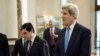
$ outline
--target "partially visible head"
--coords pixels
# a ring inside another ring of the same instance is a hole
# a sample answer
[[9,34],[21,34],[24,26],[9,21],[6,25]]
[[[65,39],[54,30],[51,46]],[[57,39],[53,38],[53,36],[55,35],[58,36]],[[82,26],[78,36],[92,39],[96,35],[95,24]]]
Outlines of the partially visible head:
[[79,10],[77,6],[77,5],[69,3],[69,4],[62,6],[62,10],[61,14],[62,12],[62,17],[63,25],[69,25],[69,26],[73,23],[75,19],[77,19],[79,14]]
[[55,26],[55,22],[54,18],[50,18],[49,21],[49,27],[51,28]]
[[35,32],[33,27],[31,23],[26,23],[24,24],[23,24],[20,30],[21,32],[21,36],[27,40],[30,40],[33,36]]

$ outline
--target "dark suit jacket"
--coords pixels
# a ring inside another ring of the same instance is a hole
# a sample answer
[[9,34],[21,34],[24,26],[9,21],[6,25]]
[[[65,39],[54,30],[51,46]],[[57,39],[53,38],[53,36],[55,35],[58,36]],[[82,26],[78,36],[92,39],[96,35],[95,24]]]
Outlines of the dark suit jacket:
[[1,33],[0,34],[0,56],[9,56],[9,48],[8,41],[6,35],[5,35]]
[[62,29],[61,34],[60,32],[59,38],[57,44],[56,52],[58,53],[57,56],[90,56],[90,51],[91,53],[90,49],[91,50],[90,46],[91,38],[91,34],[90,30],[84,27],[77,23],[76,24],[71,35],[71,37],[69,41],[68,47],[66,48],[68,48],[65,54],[64,49],[64,38],[66,30],[66,28]]
[[[43,38],[47,41],[50,46],[50,28],[47,28],[44,32]],[[55,37],[58,36],[60,31],[62,31],[58,28],[55,28],[54,33],[57,35],[54,37],[54,42],[56,42],[58,37]]]
[[[49,56],[49,50],[48,52],[49,48],[48,50],[48,45],[46,41],[43,40],[36,36],[35,40],[34,41],[32,46],[31,47],[30,51],[29,56]],[[12,56],[17,56],[19,52],[19,56],[25,56],[26,55],[24,47],[22,42],[22,38],[18,40],[17,40],[14,47],[14,52],[13,50]]]

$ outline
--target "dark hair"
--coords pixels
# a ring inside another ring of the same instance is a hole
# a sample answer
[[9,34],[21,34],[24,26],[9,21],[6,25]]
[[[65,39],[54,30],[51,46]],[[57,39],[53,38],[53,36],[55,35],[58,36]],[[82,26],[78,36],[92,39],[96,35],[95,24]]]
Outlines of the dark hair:
[[33,31],[33,34],[35,32],[33,27],[31,23],[27,23],[23,24],[20,30],[25,29],[30,32]]

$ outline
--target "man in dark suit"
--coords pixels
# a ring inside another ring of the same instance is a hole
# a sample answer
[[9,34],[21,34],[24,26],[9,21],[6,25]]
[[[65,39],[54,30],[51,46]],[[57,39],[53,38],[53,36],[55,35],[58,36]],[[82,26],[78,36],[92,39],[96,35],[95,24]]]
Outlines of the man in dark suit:
[[7,38],[5,34],[0,33],[0,56],[9,56],[9,47]]
[[49,26],[44,32],[43,38],[48,42],[50,51],[50,56],[54,56],[54,55],[53,52],[54,54],[55,44],[58,38],[58,33],[59,35],[60,29],[56,27],[55,28],[54,19],[52,18],[50,18],[48,22],[49,22]]
[[57,44],[56,52],[57,56],[90,56],[91,52],[90,41],[91,43],[90,39],[91,41],[91,34],[90,30],[76,22],[76,20],[78,16],[78,7],[76,5],[72,4],[67,4],[69,5],[64,5],[62,8],[62,19],[64,27],[64,30],[63,28],[59,36],[59,38]]
[[41,39],[37,36],[36,35],[33,27],[31,23],[25,23],[21,28],[20,32],[21,30],[21,34],[22,38],[17,40],[15,44],[14,49],[12,55],[13,56],[17,56],[19,53],[19,56],[49,56],[50,54],[49,55],[49,50],[48,45],[46,41]]

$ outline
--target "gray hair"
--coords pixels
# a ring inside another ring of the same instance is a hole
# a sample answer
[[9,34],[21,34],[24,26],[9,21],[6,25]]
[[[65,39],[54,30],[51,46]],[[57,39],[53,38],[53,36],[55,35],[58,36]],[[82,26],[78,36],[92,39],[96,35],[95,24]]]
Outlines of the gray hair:
[[49,18],[49,22],[50,20],[53,24],[54,26],[55,24],[55,19],[53,18]]
[[62,7],[62,11],[64,9],[68,11],[70,15],[75,15],[77,19],[79,15],[79,10],[77,6],[77,5],[70,3],[69,3],[63,6]]

